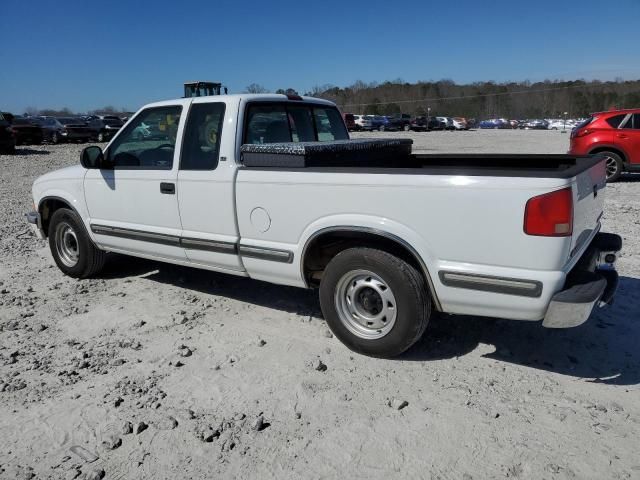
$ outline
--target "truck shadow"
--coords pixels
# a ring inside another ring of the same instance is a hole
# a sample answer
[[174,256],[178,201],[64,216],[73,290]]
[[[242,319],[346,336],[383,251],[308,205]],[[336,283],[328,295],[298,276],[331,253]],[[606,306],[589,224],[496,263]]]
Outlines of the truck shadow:
[[48,150],[38,150],[27,147],[16,147],[15,154],[24,156],[27,155],[49,155],[51,152]]
[[[493,350],[482,357],[585,379],[593,382],[617,385],[640,385],[640,349],[637,344],[640,337],[640,279],[621,277],[615,305],[597,311],[590,320],[580,327],[569,329],[546,329],[538,322],[525,322],[468,316],[434,314],[423,338],[397,360],[424,362],[451,359],[465,355],[480,347]],[[252,304],[322,320],[317,291],[276,285],[251,279],[111,254],[110,259],[101,277],[106,279],[139,276],[152,281],[176,286],[205,294],[223,296]]]
[[406,360],[426,361],[452,358],[466,354],[481,345],[494,350],[483,357],[576,377],[589,379],[593,382],[617,385],[635,385],[640,383],[640,350],[637,345],[640,334],[640,280],[622,276],[614,305],[596,311],[586,324],[570,329],[547,329],[542,327],[540,322],[522,322],[469,316],[437,315],[433,318],[423,339],[401,357]]

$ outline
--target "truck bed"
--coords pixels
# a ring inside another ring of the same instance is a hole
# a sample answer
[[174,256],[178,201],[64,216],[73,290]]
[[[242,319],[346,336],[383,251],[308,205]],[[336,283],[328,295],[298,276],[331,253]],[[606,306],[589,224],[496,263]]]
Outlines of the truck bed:
[[596,156],[577,156],[560,154],[410,154],[411,141],[407,139],[390,139],[380,141],[376,140],[329,142],[324,143],[319,142],[278,144],[246,145],[241,146],[243,167],[248,169],[291,170],[355,173],[457,175],[479,176],[557,178],[572,178],[600,163],[603,158]]

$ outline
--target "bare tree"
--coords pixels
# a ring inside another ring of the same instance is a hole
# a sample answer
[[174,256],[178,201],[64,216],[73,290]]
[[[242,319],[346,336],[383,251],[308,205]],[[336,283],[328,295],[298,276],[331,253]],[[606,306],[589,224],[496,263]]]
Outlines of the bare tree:
[[261,85],[256,83],[252,83],[246,87],[245,92],[246,93],[257,94],[264,93],[268,93],[267,89]]
[[36,108],[30,106],[25,109],[24,114],[26,116],[35,116],[39,115],[40,111]]

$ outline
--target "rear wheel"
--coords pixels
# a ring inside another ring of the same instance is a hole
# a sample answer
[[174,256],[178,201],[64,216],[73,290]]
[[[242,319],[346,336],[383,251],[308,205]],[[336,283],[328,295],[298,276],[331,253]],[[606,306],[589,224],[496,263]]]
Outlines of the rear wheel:
[[422,275],[412,266],[401,259],[383,251],[369,248],[351,248],[338,253],[326,267],[320,286],[320,301],[323,314],[333,333],[351,350],[370,356],[389,358],[401,354],[414,344],[423,334],[429,320],[431,308],[430,297]]
[[105,138],[105,136],[103,132],[99,132],[97,136],[97,141],[101,143],[104,142]]
[[53,144],[58,144],[60,141],[60,139],[57,133],[58,132],[54,132],[51,137],[51,140]]
[[614,182],[618,180],[623,171],[623,167],[624,167],[622,159],[617,153],[606,151],[602,151],[597,153],[605,157],[606,161],[606,174],[607,182]]
[[403,131],[408,131],[410,130],[410,126],[408,125],[404,125],[403,129],[405,130]]
[[85,278],[93,275],[101,270],[106,258],[106,253],[95,246],[89,237],[80,218],[73,210],[62,208],[55,211],[51,218],[48,232],[50,249],[55,262],[62,272],[74,278]]

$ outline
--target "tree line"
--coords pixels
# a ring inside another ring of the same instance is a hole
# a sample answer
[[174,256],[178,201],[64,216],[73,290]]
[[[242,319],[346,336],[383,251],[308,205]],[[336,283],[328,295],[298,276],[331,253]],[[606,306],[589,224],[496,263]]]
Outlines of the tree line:
[[[640,108],[640,80],[624,81],[620,79],[615,81],[583,80],[566,81],[548,80],[533,83],[528,81],[499,83],[490,81],[458,84],[448,79],[410,83],[398,79],[381,83],[357,81],[351,86],[339,87],[328,84],[315,86],[303,95],[328,99],[336,103],[343,111],[357,114],[388,115],[408,114],[414,116],[429,115],[456,116],[479,119],[490,118],[524,119],[529,118],[563,118],[565,114],[569,118],[583,117],[592,112],[607,110],[614,108]],[[56,109],[39,109],[30,107],[24,112],[29,115],[71,116],[75,114],[68,108]],[[85,112],[89,114],[104,114],[125,115],[131,112],[111,106]],[[245,88],[246,93],[269,93],[268,89],[257,83],[253,83]],[[273,93],[299,94],[295,88],[278,89]]]
[[111,115],[122,116],[132,113],[124,108],[118,108],[111,106],[106,106],[102,108],[88,111],[84,113],[74,112],[67,107],[65,107],[58,109],[39,109],[35,107],[27,107],[24,112],[24,115],[29,116],[43,116],[66,117],[88,114],[86,115]]
[[[607,110],[614,108],[640,108],[640,80],[624,81],[620,79],[615,81],[583,80],[566,81],[548,80],[533,83],[528,81],[499,83],[490,81],[465,84],[457,84],[451,80],[425,81],[410,84],[399,79],[382,83],[357,81],[352,85],[343,88],[330,85],[316,86],[304,94],[334,101],[343,111],[359,114],[392,115],[398,114],[458,116],[478,119],[503,117],[513,119],[538,118],[562,118],[566,114],[567,118],[583,117],[592,112]],[[251,84],[246,91],[254,93],[268,92],[265,88],[257,84]],[[293,89],[280,89],[276,93],[298,93]]]

